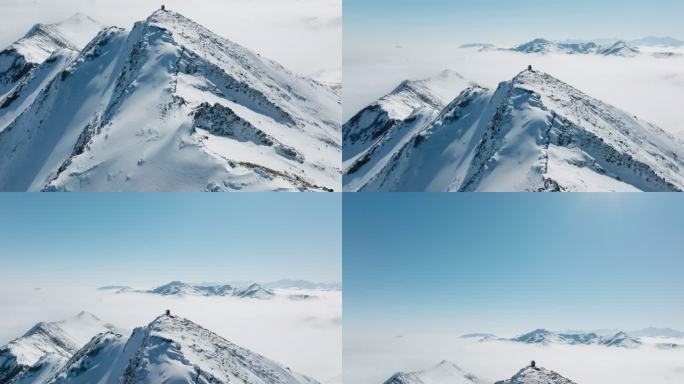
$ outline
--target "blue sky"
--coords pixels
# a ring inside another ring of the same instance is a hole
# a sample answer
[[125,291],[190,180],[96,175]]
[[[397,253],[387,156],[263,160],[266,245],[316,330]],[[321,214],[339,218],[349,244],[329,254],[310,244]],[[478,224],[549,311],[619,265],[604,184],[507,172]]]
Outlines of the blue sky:
[[72,282],[91,285],[117,284],[146,285],[162,283],[174,279],[197,282],[206,281],[248,280],[266,281],[284,278],[299,278],[324,282],[341,281],[341,196],[337,194],[274,194],[258,193],[236,194],[107,194],[52,194],[0,193],[0,281],[55,283]]
[[470,42],[490,42],[502,44],[521,42],[534,37],[545,37],[557,39],[572,38],[609,38],[613,37],[634,38],[650,35],[671,35],[684,39],[684,27],[682,23],[684,3],[680,0],[471,0],[344,0],[343,19],[345,45],[358,43],[357,39],[390,38],[399,43],[412,39],[447,40],[457,43]]
[[467,332],[484,331],[515,333],[539,327],[554,329],[638,328],[651,325],[684,328],[684,238],[682,228],[684,196],[674,194],[419,194],[397,193],[393,194],[345,194],[343,204],[344,302],[345,326],[391,329],[399,331],[422,330]]

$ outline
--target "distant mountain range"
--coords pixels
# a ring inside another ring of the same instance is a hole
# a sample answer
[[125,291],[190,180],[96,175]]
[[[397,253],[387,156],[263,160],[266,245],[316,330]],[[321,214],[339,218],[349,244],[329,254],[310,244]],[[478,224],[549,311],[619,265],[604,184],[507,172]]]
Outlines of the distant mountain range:
[[62,322],[38,324],[21,337],[0,348],[0,384],[113,384],[190,383],[209,384],[227,383],[244,384],[319,384],[316,380],[296,372],[263,356],[234,344],[190,321],[170,314],[160,316],[145,326],[137,328],[127,337],[91,314],[82,313],[74,318]]
[[[616,39],[578,40],[554,41],[542,38],[538,38],[510,48],[503,48],[497,47],[491,44],[481,43],[464,44],[459,48],[470,49],[510,51],[529,54],[533,53],[538,54],[560,53],[563,54],[593,54],[605,56],[636,57],[642,53],[639,47],[660,48],[678,48],[684,46],[684,41],[668,37],[646,37],[646,38],[628,41]],[[671,57],[680,56],[682,53],[666,51],[648,52],[655,57]]]
[[[474,333],[462,335],[461,338],[472,339],[476,339],[480,341],[489,341],[493,340],[504,341],[510,341],[522,343],[548,345],[555,344],[578,345],[597,345],[609,347],[636,348],[644,344],[640,337],[663,338],[684,338],[684,332],[679,331],[667,328],[652,328],[648,328],[627,332],[617,330],[613,331],[609,330],[589,332],[574,331],[568,332],[556,332],[540,328],[513,338],[501,338],[489,333]],[[663,349],[672,349],[684,347],[684,339],[682,343],[655,343],[656,347]]]
[[180,281],[173,281],[163,285],[147,290],[139,290],[128,286],[114,285],[103,286],[97,289],[103,291],[113,291],[117,293],[144,293],[165,296],[228,296],[240,298],[265,299],[270,299],[278,295],[274,290],[285,289],[301,290],[305,293],[293,292],[284,293],[291,299],[296,300],[312,299],[316,297],[315,293],[303,291],[337,290],[341,289],[340,284],[332,283],[316,283],[303,280],[289,280],[285,279],[269,283],[263,284],[252,282],[247,283],[229,284],[215,283],[191,284]]

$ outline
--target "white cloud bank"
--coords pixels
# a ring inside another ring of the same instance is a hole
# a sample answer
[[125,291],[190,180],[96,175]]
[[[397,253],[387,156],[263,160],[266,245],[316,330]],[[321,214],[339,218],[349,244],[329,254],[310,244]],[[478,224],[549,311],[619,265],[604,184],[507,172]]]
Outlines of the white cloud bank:
[[3,0],[0,4],[0,19],[3,26],[0,30],[0,50],[22,36],[33,25],[39,22],[50,23],[65,19],[77,12],[81,12],[105,24],[131,28],[134,22],[145,18],[163,4],[203,25],[218,34],[232,40],[275,60],[287,67],[302,74],[310,74],[320,71],[339,71],[341,63],[341,0]]
[[[498,83],[512,78],[529,64],[575,87],[591,96],[602,100],[657,125],[666,130],[684,135],[684,115],[680,112],[684,96],[684,56],[672,58],[656,58],[646,52],[636,58],[607,57],[596,55],[572,55],[554,54],[544,55],[494,51],[484,52],[458,48],[456,44],[434,44],[426,43],[396,46],[380,45],[371,43],[357,44],[346,40],[343,73],[345,94],[343,116],[345,121],[366,105],[388,92],[402,80],[429,77],[446,68],[453,69],[469,79],[488,87],[495,87]],[[684,53],[683,49],[662,48],[662,50]]]
[[38,289],[29,287],[9,286],[0,287],[0,346],[22,334],[39,321],[55,321],[70,317],[83,310],[89,311],[102,319],[128,331],[135,327],[145,325],[168,309],[222,336],[228,340],[266,356],[293,369],[322,381],[338,376],[341,372],[341,292],[316,292],[318,299],[304,300],[291,300],[284,297],[269,300],[243,299],[228,297],[204,297],[188,296],[180,298],[136,293],[119,294],[82,287],[60,285]]
[[438,334],[380,335],[376,332],[356,333],[345,331],[344,346],[344,381],[356,384],[381,384],[395,372],[421,370],[435,365],[442,360],[452,361],[464,369],[490,382],[507,379],[534,359],[540,366],[553,370],[578,383],[587,384],[619,383],[624,384],[679,384],[684,382],[684,349],[674,350],[663,350],[647,345],[634,349],[615,348],[599,346],[580,346],[558,345],[546,346],[497,341],[483,342],[459,338],[458,335]]

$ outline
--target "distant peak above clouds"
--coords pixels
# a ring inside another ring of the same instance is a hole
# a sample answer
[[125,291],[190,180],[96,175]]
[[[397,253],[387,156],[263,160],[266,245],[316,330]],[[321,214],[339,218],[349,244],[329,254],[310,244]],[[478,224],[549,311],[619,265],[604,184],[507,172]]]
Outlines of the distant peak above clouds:
[[[480,51],[508,51],[527,54],[569,54],[573,55],[584,54],[592,54],[605,56],[634,57],[644,54],[638,47],[662,48],[678,48],[684,46],[684,41],[668,37],[660,38],[654,36],[635,40],[613,39],[575,40],[551,40],[543,38],[537,38],[510,48],[498,47],[492,44],[473,43],[460,45],[461,49],[476,49]],[[648,52],[651,56],[660,57],[676,57],[677,52],[662,51]]]

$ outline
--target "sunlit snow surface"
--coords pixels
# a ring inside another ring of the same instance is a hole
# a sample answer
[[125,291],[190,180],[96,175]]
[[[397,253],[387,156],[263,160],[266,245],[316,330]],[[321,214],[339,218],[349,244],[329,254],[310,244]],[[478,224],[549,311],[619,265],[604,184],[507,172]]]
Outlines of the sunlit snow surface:
[[680,137],[582,92],[564,82],[538,70],[524,70],[511,80],[502,82],[493,90],[463,81],[452,88],[463,91],[446,106],[434,101],[430,85],[414,92],[417,96],[407,98],[402,86],[360,112],[344,124],[344,189],[351,191],[617,191],[679,191],[684,189],[684,140]]
[[[56,321],[71,317],[80,310],[86,310],[102,319],[98,324],[108,327],[121,337],[110,336],[106,338],[109,354],[123,360],[115,345],[125,344],[134,328],[146,325],[168,309],[176,316],[188,319],[202,328],[190,327],[191,333],[205,335],[209,332],[219,338],[262,355],[295,372],[299,372],[324,383],[341,375],[341,291],[333,290],[288,289],[276,288],[271,299],[226,296],[169,295],[113,290],[98,290],[90,288],[69,288],[62,286],[33,290],[29,287],[19,298],[14,295],[0,296],[0,307],[13,313],[11,317],[0,317],[0,346],[22,335],[38,321]],[[66,352],[50,355],[59,357],[48,368],[61,367],[71,354],[102,330],[90,326],[80,328],[86,335],[71,343],[75,345]],[[200,355],[210,350],[210,346],[198,347],[208,339],[201,337],[194,347],[180,348],[184,351],[193,350]],[[178,331],[179,343],[189,339],[191,335],[181,337],[184,332]],[[206,364],[212,364],[213,358],[198,356]],[[308,298],[292,297],[307,294]],[[118,369],[113,364],[106,369]],[[269,381],[253,381],[259,383]]]
[[0,109],[0,184],[0,190],[21,191],[55,190],[62,191],[319,191],[340,189],[340,93],[337,86],[300,76],[248,49],[216,35],[179,14],[169,11],[158,11],[129,30],[111,27],[96,36],[65,68],[58,68],[45,85],[32,68],[25,82],[44,86],[38,95],[27,92],[34,87],[15,85],[14,92],[2,102],[10,108]]

